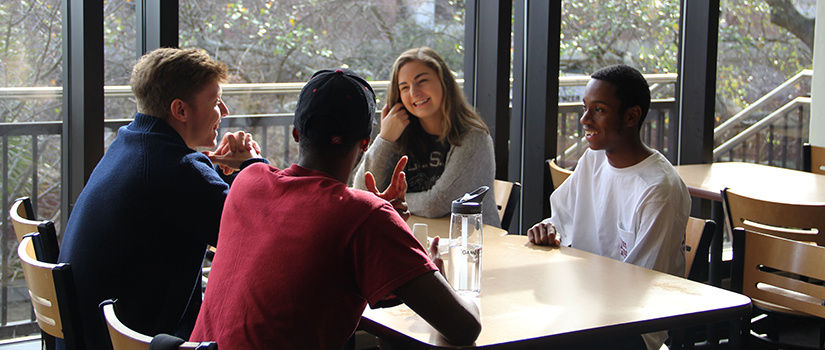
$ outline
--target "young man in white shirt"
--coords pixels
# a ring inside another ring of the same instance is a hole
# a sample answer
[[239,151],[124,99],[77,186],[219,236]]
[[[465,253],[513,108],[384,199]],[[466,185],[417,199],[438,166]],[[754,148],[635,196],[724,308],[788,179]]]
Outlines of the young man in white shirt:
[[[685,185],[668,160],[661,154],[645,145],[640,136],[641,127],[650,105],[649,85],[639,71],[627,66],[616,65],[604,68],[594,73],[586,87],[583,99],[584,112],[581,121],[589,146],[580,159],[574,172],[551,196],[552,216],[528,229],[528,239],[532,244],[569,246],[643,267],[679,276],[685,271],[684,236],[690,209],[690,197]],[[642,335],[645,346],[634,337],[635,348],[659,349],[667,337],[666,331]]]

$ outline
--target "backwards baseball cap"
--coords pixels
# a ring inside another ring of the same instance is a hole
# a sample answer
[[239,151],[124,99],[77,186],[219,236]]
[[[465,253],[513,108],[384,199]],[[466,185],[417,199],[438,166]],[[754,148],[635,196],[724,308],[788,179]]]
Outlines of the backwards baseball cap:
[[375,95],[371,86],[362,78],[350,70],[341,68],[333,70],[327,69],[316,72],[310,79],[300,92],[294,118],[294,125],[300,134],[306,136],[315,141],[333,144],[341,144],[353,142],[370,137],[374,121],[375,107]]

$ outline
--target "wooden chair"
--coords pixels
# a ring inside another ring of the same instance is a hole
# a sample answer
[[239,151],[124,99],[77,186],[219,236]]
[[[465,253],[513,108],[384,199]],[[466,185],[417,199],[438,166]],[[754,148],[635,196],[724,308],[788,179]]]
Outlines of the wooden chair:
[[[154,337],[139,333],[131,329],[122,323],[118,318],[115,311],[116,305],[116,300],[109,299],[102,302],[100,305],[103,315],[108,327],[110,337],[114,350],[148,350],[151,345],[158,346],[158,342],[161,338],[176,339],[180,342],[184,340],[167,335]],[[177,347],[169,347],[169,349],[177,349],[218,350],[216,342],[184,342]]]
[[[78,313],[77,299],[72,270],[70,265],[65,263],[58,264],[46,263],[36,258],[35,245],[39,240],[41,233],[25,234],[18,247],[18,253],[31,299],[38,325],[47,337],[64,338],[67,349],[85,349]],[[53,341],[44,338],[44,342],[49,349],[49,344],[53,345]],[[54,226],[47,226],[53,230]]]
[[18,244],[26,234],[38,232],[37,225],[43,222],[35,220],[35,216],[31,202],[28,197],[23,197],[15,200],[10,210],[10,215],[17,238]]
[[[685,235],[685,251],[686,263],[685,278],[697,281],[702,281],[707,277],[708,269],[708,257],[710,244],[717,224],[712,220],[706,220],[693,217],[689,217]],[[697,261],[696,257],[699,257]]]
[[815,146],[807,143],[803,145],[803,170],[814,173],[821,174],[825,175],[825,147]]
[[520,183],[496,179],[494,183],[494,190],[495,198],[501,222],[501,226],[504,230],[508,230],[517,205],[521,189]]
[[[685,235],[685,253],[686,267],[684,277],[691,280],[702,282],[707,281],[709,264],[709,249],[716,226],[715,221],[689,217]],[[687,327],[689,328],[675,329],[670,330],[671,345],[669,349],[693,348],[695,335],[699,333],[703,327]]]
[[[736,278],[731,281],[734,290],[752,298],[754,307],[785,315],[807,318],[819,323],[818,349],[822,349],[825,332],[825,303],[825,287],[820,282],[825,279],[825,247],[810,244],[744,229],[738,227],[734,232],[734,269]],[[782,339],[774,332],[777,328],[773,325],[768,328],[768,336],[764,337],[751,332],[751,321],[742,322],[743,333],[781,348],[787,348],[782,343]]]
[[23,197],[15,200],[10,210],[10,215],[15,232],[19,243],[25,235],[33,233],[42,233],[35,238],[36,258],[40,261],[50,263],[56,263],[59,251],[54,223],[50,221],[39,221],[31,219],[35,217],[29,197]]
[[545,161],[549,167],[552,181],[554,188],[558,188],[573,172],[573,171],[560,167],[556,162],[556,158]]
[[726,188],[722,192],[723,203],[727,214],[731,230],[737,227],[799,241],[815,243],[820,246],[825,246],[825,203],[794,204],[769,201],[747,196]]

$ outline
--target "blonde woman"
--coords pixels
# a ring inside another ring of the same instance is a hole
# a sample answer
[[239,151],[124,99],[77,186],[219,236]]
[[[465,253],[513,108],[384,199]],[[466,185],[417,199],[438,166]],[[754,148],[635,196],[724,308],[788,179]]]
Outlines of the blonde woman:
[[[405,171],[408,186],[406,200],[411,214],[426,217],[440,217],[450,214],[451,201],[483,185],[493,189],[495,170],[494,148],[487,126],[465,99],[463,94],[445,61],[432,48],[422,47],[408,50],[399,56],[394,63],[387,94],[387,103],[381,111],[381,131],[365,154],[355,175],[354,186],[365,190],[365,174],[370,171],[374,176],[379,190],[389,185],[394,166],[403,155],[410,156]],[[483,219],[485,224],[501,226],[493,193],[488,193],[483,202]]]

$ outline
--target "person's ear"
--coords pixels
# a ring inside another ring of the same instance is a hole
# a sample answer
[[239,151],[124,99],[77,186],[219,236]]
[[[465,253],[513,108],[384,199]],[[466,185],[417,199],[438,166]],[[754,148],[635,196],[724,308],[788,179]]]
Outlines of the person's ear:
[[293,138],[296,143],[299,143],[299,134],[297,128],[296,129],[293,125],[292,132],[292,134]]
[[369,145],[371,138],[367,138],[361,141],[360,147],[361,151],[366,152],[369,146]]
[[174,99],[170,105],[170,109],[169,110],[171,118],[173,118],[181,123],[185,123],[187,119],[185,108],[185,102],[180,99]]
[[641,107],[637,105],[629,108],[625,111],[624,115],[625,123],[629,127],[637,126],[641,119]]

